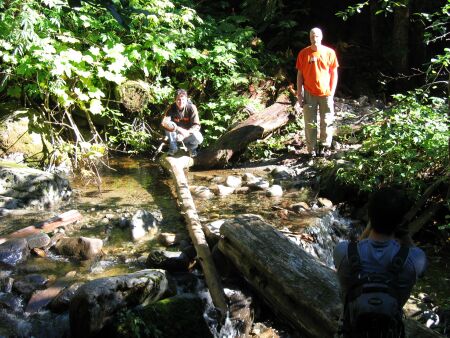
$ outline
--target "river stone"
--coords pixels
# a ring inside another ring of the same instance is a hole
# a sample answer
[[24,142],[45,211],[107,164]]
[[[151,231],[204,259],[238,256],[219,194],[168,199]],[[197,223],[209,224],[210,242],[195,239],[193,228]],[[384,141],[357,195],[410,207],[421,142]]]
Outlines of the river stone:
[[266,190],[269,188],[270,184],[268,181],[260,178],[259,179],[255,179],[257,180],[247,182],[247,185],[250,189],[255,190]]
[[93,337],[97,335],[105,325],[113,321],[113,316],[118,310],[139,305],[144,305],[159,300],[168,290],[169,282],[165,271],[148,269],[133,273],[119,276],[102,278],[90,281],[78,288],[69,306],[71,337]]
[[26,239],[27,240],[29,249],[40,248],[46,247],[50,244],[51,240],[49,236],[45,233],[39,233],[28,236]]
[[147,235],[150,235],[151,237],[155,236],[158,231],[158,226],[161,221],[160,215],[154,214],[145,210],[138,210],[133,216],[130,223],[131,234],[133,241],[137,241]]
[[162,269],[166,270],[170,272],[188,272],[191,261],[187,255],[183,252],[177,252],[158,250],[153,250],[148,256],[146,262],[146,267],[153,269]]
[[294,175],[293,171],[287,167],[283,166],[277,166],[272,170],[271,175],[274,179],[283,180],[289,179],[293,177]]
[[[28,317],[24,318],[18,317],[17,313],[13,313],[10,311],[0,311],[0,320],[2,331],[2,337],[32,337],[31,331],[32,329],[32,324]],[[5,330],[9,330],[6,333]]]
[[29,254],[27,239],[21,238],[19,239],[12,239],[0,244],[0,262],[10,266],[14,266],[22,262],[26,259]]
[[182,234],[168,233],[160,233],[157,240],[162,245],[167,247],[172,246],[179,244],[181,240],[186,240],[187,236]]
[[234,193],[237,194],[248,194],[250,192],[250,188],[246,186],[242,186],[244,187],[239,187],[235,189]]
[[226,220],[222,219],[220,219],[209,223],[205,225],[205,235],[208,241],[209,242],[214,243],[214,244],[218,242],[220,238],[220,228],[224,222]]
[[50,302],[48,306],[50,310],[56,313],[61,313],[69,309],[69,306],[71,301],[74,297],[78,288],[82,286],[84,284],[81,282],[77,282],[65,288]]
[[21,310],[23,306],[22,300],[21,298],[16,296],[11,293],[1,293],[0,291],[0,309],[6,309],[13,312],[17,312]]
[[31,250],[31,254],[32,253],[37,256],[42,257],[47,257],[47,252],[45,250],[38,248],[34,248]]
[[101,239],[93,238],[81,237],[73,238],[67,237],[63,237],[56,242],[55,249],[59,254],[69,256],[73,256],[85,260],[87,260],[99,255],[102,253],[103,242]]
[[299,213],[306,210],[310,210],[310,206],[305,202],[298,202],[300,203],[296,203],[289,206],[289,209],[297,213]]
[[234,188],[219,184],[214,189],[215,193],[219,196],[223,196],[221,197],[227,196],[233,193],[235,189]]
[[333,207],[333,204],[329,199],[321,197],[317,199],[318,203],[318,205],[322,207],[331,208]]
[[191,188],[191,192],[194,197],[205,199],[209,199],[213,197],[214,197],[214,193],[207,187],[203,186],[195,186]]
[[30,299],[33,293],[38,289],[36,286],[29,282],[21,280],[17,281],[14,281],[13,286],[13,290],[17,293],[21,295],[26,300]]
[[241,177],[236,176],[232,175],[229,175],[226,179],[225,185],[232,188],[236,188],[240,186],[242,184],[242,180]]
[[12,291],[12,287],[14,282],[14,279],[10,277],[0,277],[0,292],[9,293]]
[[281,186],[279,185],[273,185],[267,189],[266,192],[266,196],[271,197],[281,197],[283,194],[283,190]]
[[242,176],[243,181],[248,182],[255,181],[257,180],[256,176],[252,173],[247,173],[249,172],[245,173]]
[[19,208],[22,204],[18,199],[12,197],[4,196],[0,196],[0,208],[11,209],[15,209]]
[[225,178],[224,178],[221,176],[215,176],[211,179],[211,183],[216,184],[223,184],[225,182]]

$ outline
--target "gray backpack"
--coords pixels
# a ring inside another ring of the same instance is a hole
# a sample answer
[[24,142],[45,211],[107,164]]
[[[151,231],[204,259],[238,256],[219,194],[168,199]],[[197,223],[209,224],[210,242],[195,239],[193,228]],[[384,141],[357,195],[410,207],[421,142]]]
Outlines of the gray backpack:
[[350,242],[348,246],[348,257],[352,279],[354,281],[347,294],[344,306],[344,319],[342,331],[344,337],[349,338],[403,338],[404,334],[403,315],[402,308],[397,290],[398,280],[398,276],[405,262],[409,252],[409,248],[402,246],[384,272],[380,273],[374,273],[362,274],[361,264],[356,242]]

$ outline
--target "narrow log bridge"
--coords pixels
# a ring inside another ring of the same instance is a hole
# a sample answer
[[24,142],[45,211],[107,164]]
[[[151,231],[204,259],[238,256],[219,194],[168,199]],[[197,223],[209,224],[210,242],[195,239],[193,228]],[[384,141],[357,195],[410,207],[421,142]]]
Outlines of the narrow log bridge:
[[244,121],[240,123],[232,129],[224,134],[210,147],[200,152],[194,163],[196,167],[208,168],[223,167],[229,162],[233,155],[246,149],[249,143],[264,137],[283,126],[288,122],[290,113],[289,109],[291,105],[289,98],[285,95],[281,95],[274,104],[266,108],[260,112],[254,114]]
[[[339,294],[339,285],[335,271],[322,264],[258,216],[254,215],[243,215],[225,221],[220,230],[222,237],[219,242],[219,248],[233,263],[260,295],[269,305],[274,312],[290,322],[292,326],[308,337],[332,337],[338,328],[338,320],[342,310],[342,305]],[[407,337],[419,337],[423,338],[444,337],[413,320],[405,319]]]
[[160,164],[170,172],[175,182],[178,200],[188,228],[189,233],[194,245],[196,252],[204,273],[206,283],[209,289],[214,306],[220,310],[223,316],[227,311],[227,306],[221,281],[214,264],[209,247],[204,234],[189,187],[184,171],[184,169],[192,166],[193,162],[190,157],[184,156],[176,158],[163,156]]

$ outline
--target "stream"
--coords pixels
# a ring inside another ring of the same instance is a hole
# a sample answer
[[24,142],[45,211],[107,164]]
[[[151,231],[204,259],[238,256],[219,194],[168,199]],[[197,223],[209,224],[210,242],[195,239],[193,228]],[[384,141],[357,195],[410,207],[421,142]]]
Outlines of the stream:
[[[143,270],[149,251],[153,249],[174,249],[163,247],[156,239],[133,242],[128,227],[122,225],[124,220],[128,219],[140,209],[160,213],[162,218],[160,232],[177,234],[188,237],[184,221],[178,209],[171,178],[156,164],[144,159],[121,158],[111,159],[110,169],[105,169],[102,173],[101,193],[95,185],[80,179],[74,179],[71,183],[74,193],[70,202],[57,210],[25,212],[17,216],[7,216],[0,218],[0,236],[7,234],[31,224],[37,223],[67,210],[76,209],[84,216],[82,220],[67,228],[67,234],[76,236],[95,237],[103,240],[103,256],[93,261],[80,261],[51,253],[45,258],[31,256],[11,272],[1,271],[0,278],[12,276],[17,280],[33,273],[43,276],[49,281],[56,281],[71,273],[76,273],[76,281],[81,282]],[[335,207],[326,207],[317,204],[317,197],[311,189],[306,186],[291,185],[284,187],[283,197],[267,197],[263,191],[200,199],[194,198],[201,223],[208,223],[246,213],[259,214],[307,251],[319,258],[328,266],[332,267],[332,249],[337,241],[344,237],[352,226],[352,221],[339,215]],[[431,274],[419,283],[415,295],[420,299],[419,293],[432,295],[436,299],[444,299],[443,304],[450,303],[449,293],[447,287],[450,276],[449,269],[437,271],[433,265],[434,261],[441,260],[441,264],[447,264],[445,258],[430,256]],[[266,178],[273,168],[269,167],[258,167],[254,168],[188,172],[188,179],[191,186],[210,186],[215,182],[219,182],[230,175],[239,176],[249,172],[257,176]],[[236,332],[229,321],[220,329],[214,319],[208,317],[212,305],[209,295],[201,286],[197,290],[206,303],[204,316],[214,337],[234,337]],[[270,316],[266,316],[265,326],[273,325],[280,337],[296,337]],[[30,327],[29,318],[18,316],[14,330],[36,333],[36,329]],[[9,335],[11,331],[11,323],[0,319],[0,337]],[[303,205],[310,207],[298,213],[289,212],[288,208],[293,205]],[[38,318],[43,322],[49,314],[45,311]],[[23,308],[26,304],[16,304],[17,309]],[[61,322],[68,321],[67,317],[61,316]],[[226,293],[234,293],[232,289],[226,289]],[[41,327],[41,337],[46,335]]]

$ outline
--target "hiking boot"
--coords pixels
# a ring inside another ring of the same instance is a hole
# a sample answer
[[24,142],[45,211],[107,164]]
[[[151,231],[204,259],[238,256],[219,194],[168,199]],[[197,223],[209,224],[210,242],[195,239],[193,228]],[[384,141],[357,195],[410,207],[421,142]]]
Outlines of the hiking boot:
[[189,153],[190,157],[194,158],[197,157],[198,153],[197,149],[192,149],[188,151],[190,152]]

